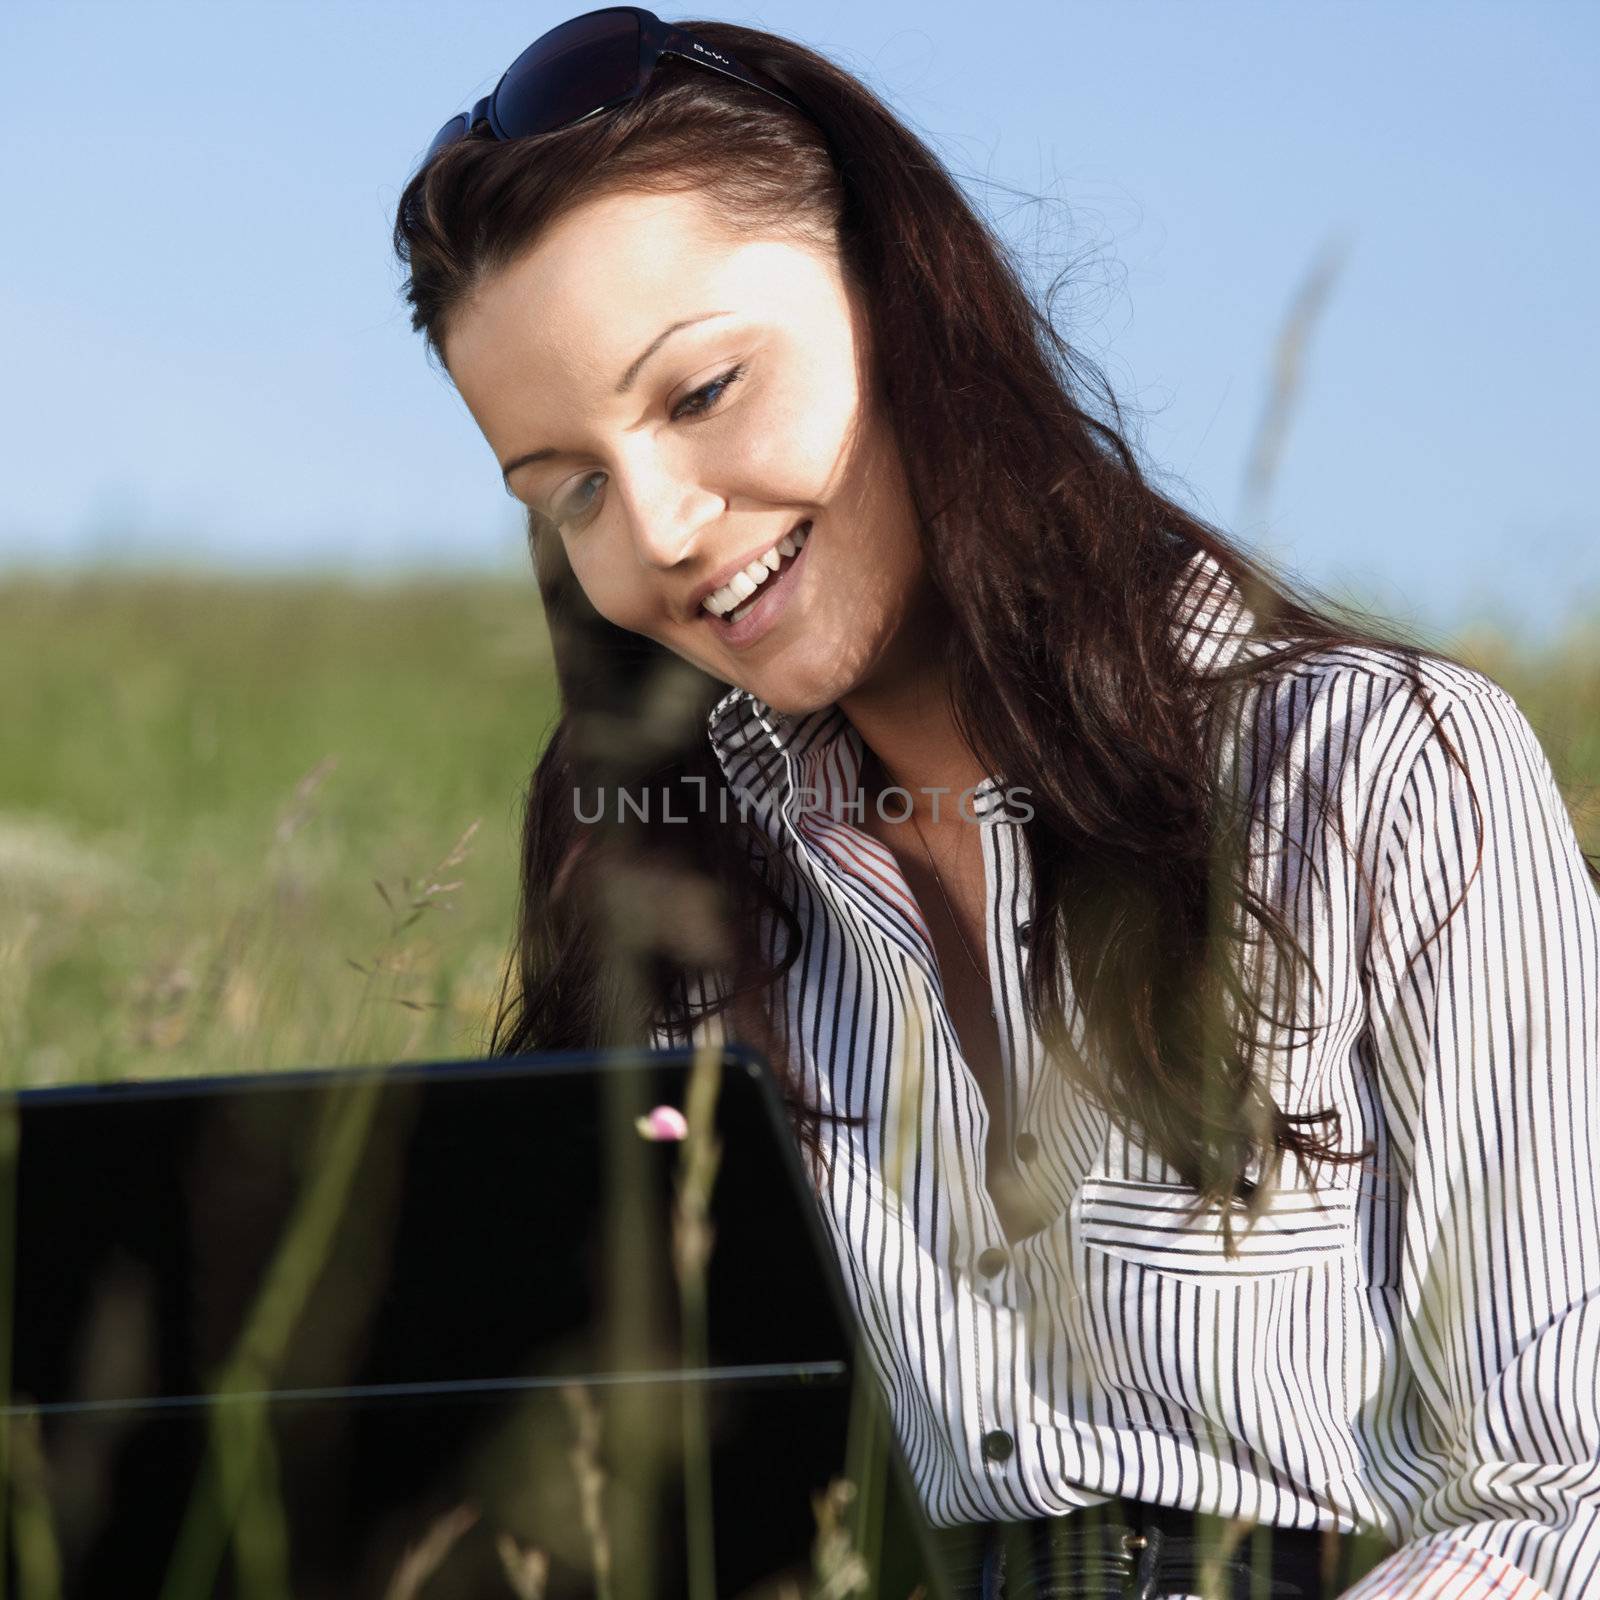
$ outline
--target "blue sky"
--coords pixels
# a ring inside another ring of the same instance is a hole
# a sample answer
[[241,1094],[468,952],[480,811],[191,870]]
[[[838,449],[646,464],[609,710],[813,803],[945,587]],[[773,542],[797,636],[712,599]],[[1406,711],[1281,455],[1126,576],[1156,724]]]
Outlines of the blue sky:
[[[1597,428],[1596,189],[1600,7],[1569,0],[1494,5],[1363,0],[1077,0],[1071,4],[778,0],[710,13],[797,37],[864,77],[945,159],[1041,278],[1068,267],[1062,330],[1107,369],[1147,458],[1183,498],[1305,581],[1428,627],[1481,618],[1547,634],[1600,610],[1600,520],[1590,479]],[[521,527],[477,428],[409,329],[388,238],[399,187],[439,122],[486,90],[524,44],[577,7],[498,3],[9,3],[0,11],[0,168],[8,210],[0,272],[7,380],[0,392],[0,564],[158,560],[277,569],[516,567]],[[1284,315],[1314,263],[1342,242],[1343,258],[1304,356],[1300,397],[1269,503],[1251,511],[1242,489]]]

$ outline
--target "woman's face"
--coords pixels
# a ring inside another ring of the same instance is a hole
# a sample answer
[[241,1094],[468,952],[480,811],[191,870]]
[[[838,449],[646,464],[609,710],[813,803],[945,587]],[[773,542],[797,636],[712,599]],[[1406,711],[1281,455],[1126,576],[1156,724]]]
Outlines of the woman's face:
[[[443,348],[448,371],[503,469],[509,492],[556,523],[574,574],[598,613],[786,712],[801,713],[833,702],[912,661],[930,616],[930,596],[907,485],[887,418],[874,398],[865,315],[831,248],[730,233],[697,193],[597,197],[562,216],[520,259],[488,280],[457,314]],[[709,592],[724,600],[733,574],[777,548],[779,560],[742,615],[715,617],[701,602]],[[803,523],[811,529],[792,558],[779,546]]]

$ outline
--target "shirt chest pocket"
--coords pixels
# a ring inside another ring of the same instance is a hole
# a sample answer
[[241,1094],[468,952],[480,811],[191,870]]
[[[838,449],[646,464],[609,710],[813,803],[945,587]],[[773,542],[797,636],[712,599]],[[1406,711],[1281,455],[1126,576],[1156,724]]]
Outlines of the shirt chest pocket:
[[1276,1187],[1251,1225],[1235,1216],[1233,1254],[1225,1251],[1221,1212],[1215,1205],[1194,1210],[1195,1192],[1185,1185],[1091,1175],[1073,1200],[1079,1289],[1071,1303],[1078,1345],[1113,1414],[1121,1413],[1131,1426],[1156,1426],[1211,1451],[1230,1438],[1307,1488],[1324,1485],[1359,1466],[1340,1420],[1363,1381],[1359,1351],[1352,1341],[1353,1305],[1361,1290],[1356,1195],[1338,1187]]
[[1092,1260],[1097,1256],[1203,1289],[1239,1289],[1302,1273],[1325,1273],[1336,1264],[1355,1264],[1356,1216],[1354,1191],[1337,1188],[1275,1187],[1252,1222],[1239,1211],[1233,1216],[1233,1253],[1227,1250],[1221,1209],[1214,1204],[1195,1210],[1195,1193],[1188,1186],[1100,1176],[1086,1177],[1073,1204],[1080,1242]]

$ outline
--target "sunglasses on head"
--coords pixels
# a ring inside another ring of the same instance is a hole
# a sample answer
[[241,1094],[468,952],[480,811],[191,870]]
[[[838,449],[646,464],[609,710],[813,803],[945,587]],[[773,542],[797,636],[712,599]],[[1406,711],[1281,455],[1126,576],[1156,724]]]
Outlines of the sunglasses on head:
[[550,29],[520,54],[502,76],[492,92],[446,122],[433,139],[423,159],[424,165],[440,150],[486,122],[497,139],[508,140],[556,131],[640,96],[662,56],[671,55],[697,63],[774,96],[803,111],[801,104],[766,76],[743,66],[729,55],[638,6],[614,6],[588,12]]

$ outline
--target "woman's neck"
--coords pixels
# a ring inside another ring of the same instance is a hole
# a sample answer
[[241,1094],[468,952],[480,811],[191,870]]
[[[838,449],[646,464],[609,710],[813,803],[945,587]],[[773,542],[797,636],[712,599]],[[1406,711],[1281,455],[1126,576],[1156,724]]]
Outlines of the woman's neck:
[[[959,733],[949,699],[948,641],[951,619],[939,598],[929,589],[901,627],[893,648],[880,660],[870,678],[837,702],[867,749],[860,783],[869,806],[886,787],[906,790],[919,822],[941,824],[959,817],[957,797],[985,780],[986,768]],[[897,793],[889,809],[898,817],[908,801]]]

